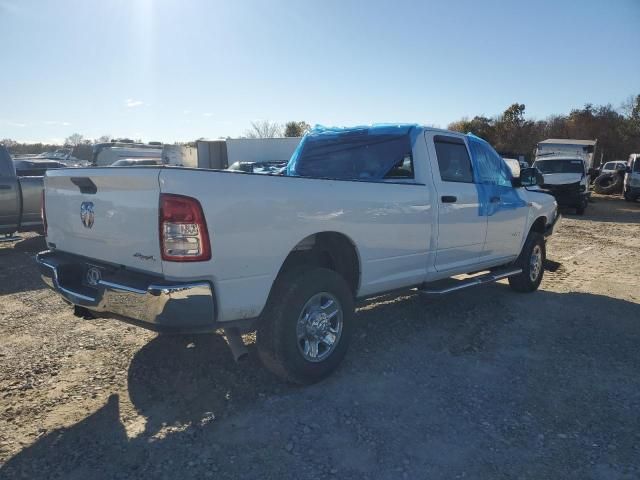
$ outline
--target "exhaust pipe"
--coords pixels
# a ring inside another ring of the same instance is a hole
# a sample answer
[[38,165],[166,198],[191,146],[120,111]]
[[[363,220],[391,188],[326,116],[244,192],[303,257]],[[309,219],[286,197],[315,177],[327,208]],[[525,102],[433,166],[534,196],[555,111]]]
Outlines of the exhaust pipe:
[[246,359],[248,355],[248,351],[243,341],[241,336],[240,331],[237,327],[232,327],[230,328],[224,328],[223,330],[234,359],[236,362],[240,362]]

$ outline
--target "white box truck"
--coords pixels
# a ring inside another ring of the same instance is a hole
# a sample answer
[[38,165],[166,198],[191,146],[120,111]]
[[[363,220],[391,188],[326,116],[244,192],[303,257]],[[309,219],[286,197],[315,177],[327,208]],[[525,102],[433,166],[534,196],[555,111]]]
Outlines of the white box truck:
[[589,203],[591,178],[594,173],[594,168],[597,140],[557,139],[548,139],[537,143],[534,166],[542,172],[544,179],[542,188],[553,194],[559,206],[575,208],[577,214],[582,215]]

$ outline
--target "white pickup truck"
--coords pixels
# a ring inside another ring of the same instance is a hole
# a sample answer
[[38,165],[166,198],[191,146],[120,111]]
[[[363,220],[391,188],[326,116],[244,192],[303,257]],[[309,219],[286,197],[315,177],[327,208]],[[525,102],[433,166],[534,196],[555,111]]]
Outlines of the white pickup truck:
[[[426,294],[440,294],[507,277],[515,291],[534,292],[542,280],[546,239],[559,217],[553,196],[526,188],[537,184],[536,169],[523,169],[520,178],[512,178],[509,168],[489,144],[474,136],[413,125],[397,125],[338,129],[316,128],[304,137],[283,174],[275,175],[169,167],[99,168],[49,171],[45,179],[45,211],[48,249],[37,256],[43,279],[67,300],[81,317],[106,316],[118,318],[156,331],[209,332],[222,327],[235,356],[242,355],[241,329],[256,328],[258,353],[266,366],[288,381],[308,384],[333,372],[345,354],[353,324],[355,301],[399,289],[417,289]],[[472,274],[465,279],[442,280],[462,274]]]

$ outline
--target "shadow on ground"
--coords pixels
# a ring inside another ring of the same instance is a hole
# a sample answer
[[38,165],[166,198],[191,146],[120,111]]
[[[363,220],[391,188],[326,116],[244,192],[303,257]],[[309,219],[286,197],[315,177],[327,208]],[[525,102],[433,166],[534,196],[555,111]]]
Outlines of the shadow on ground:
[[572,218],[590,220],[600,222],[627,223],[640,223],[640,202],[627,202],[619,195],[596,195],[585,211],[584,216],[576,215],[575,209],[569,208],[561,208],[561,213]]
[[[323,384],[305,388],[283,385],[260,367],[254,347],[246,364],[235,365],[220,335],[185,337],[159,336],[137,352],[129,367],[128,394],[137,411],[148,420],[144,432],[129,439],[119,417],[119,396],[111,395],[103,407],[73,426],[51,432],[13,457],[0,470],[0,478],[51,478],[82,479],[147,477],[160,478],[239,478],[325,478],[329,470],[313,470],[315,460],[285,448],[270,435],[276,430],[294,438],[301,424],[322,423],[322,434],[311,433],[312,449],[342,462],[341,478],[397,478],[401,470],[422,476],[451,477],[451,472],[463,472],[470,478],[603,478],[598,472],[603,464],[616,479],[623,470],[638,473],[637,466],[637,381],[640,308],[637,304],[599,295],[540,291],[533,295],[508,294],[505,285],[494,285],[463,296],[454,296],[426,304],[416,297],[387,297],[388,303],[363,309],[358,315],[354,341],[345,365]],[[360,418],[362,431],[353,437],[339,412],[356,401],[361,405],[352,418]],[[410,457],[412,469],[396,470],[393,461],[401,465]],[[594,449],[590,444],[615,443],[615,449]],[[233,433],[234,425],[250,418],[252,424]],[[496,312],[480,320],[478,309]],[[559,437],[553,431],[568,432],[569,436]],[[461,340],[473,348],[458,348]]]
[[37,272],[38,267],[35,261],[35,254],[46,249],[46,242],[42,235],[27,237],[11,245],[6,245],[0,248],[0,295],[17,293],[30,290],[34,290],[44,288],[45,286]]

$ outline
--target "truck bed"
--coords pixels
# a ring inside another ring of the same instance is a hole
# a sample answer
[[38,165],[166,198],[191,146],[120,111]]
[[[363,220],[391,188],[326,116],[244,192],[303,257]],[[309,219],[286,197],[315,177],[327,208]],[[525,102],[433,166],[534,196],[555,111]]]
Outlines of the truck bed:
[[[135,271],[162,274],[164,278],[183,281],[207,279],[219,295],[218,315],[224,319],[257,317],[264,305],[271,286],[287,255],[298,245],[305,246],[304,240],[320,232],[337,232],[358,246],[361,277],[358,294],[362,296],[422,281],[435,245],[433,194],[421,184],[325,180],[296,177],[255,175],[223,171],[168,167],[144,167],[140,168],[94,168],[50,172],[46,179],[46,200],[49,229],[47,240],[55,249],[120,266]],[[163,261],[160,254],[158,220],[160,193],[185,195],[198,199],[204,211],[211,244],[212,258],[205,262],[184,263]],[[92,206],[94,218],[91,228],[85,226],[81,218],[82,204]],[[83,186],[95,185],[95,194]]]

